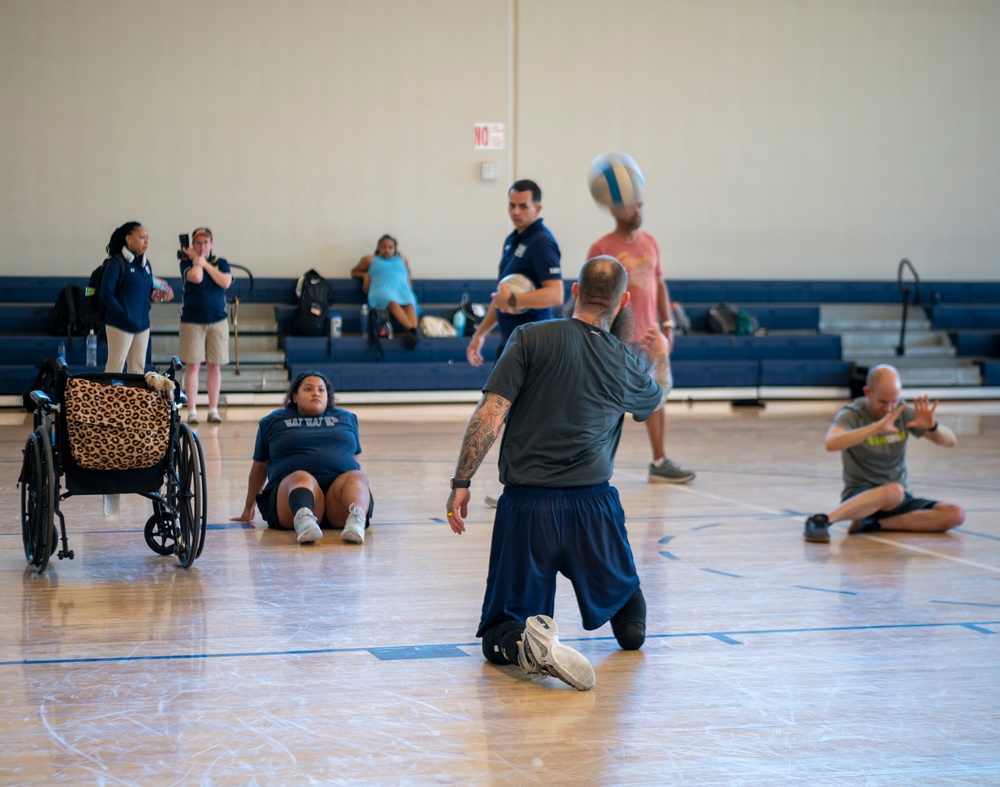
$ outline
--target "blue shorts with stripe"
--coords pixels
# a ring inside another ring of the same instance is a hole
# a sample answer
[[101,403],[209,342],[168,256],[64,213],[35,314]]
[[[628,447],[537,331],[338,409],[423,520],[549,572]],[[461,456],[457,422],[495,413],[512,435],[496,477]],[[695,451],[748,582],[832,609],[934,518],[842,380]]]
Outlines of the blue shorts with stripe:
[[625,516],[616,489],[606,482],[592,486],[564,488],[506,487],[498,502],[494,525],[485,598],[477,636],[505,620],[523,621],[533,614],[553,615],[557,573],[561,573],[571,581],[576,595],[584,628],[592,631],[608,621],[632,596],[640,584],[625,527]]

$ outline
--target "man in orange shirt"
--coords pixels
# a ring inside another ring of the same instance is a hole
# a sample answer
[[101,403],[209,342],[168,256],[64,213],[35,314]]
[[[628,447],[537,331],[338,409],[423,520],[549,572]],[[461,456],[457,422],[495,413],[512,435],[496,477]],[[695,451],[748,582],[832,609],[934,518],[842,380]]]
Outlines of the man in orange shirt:
[[[669,297],[663,274],[658,244],[651,234],[638,230],[642,222],[642,202],[630,208],[618,208],[611,210],[616,222],[615,231],[597,240],[590,248],[587,254],[588,259],[603,255],[614,257],[624,266],[628,274],[628,289],[634,324],[633,344],[649,329],[658,326],[663,330],[668,344],[668,353],[673,349],[674,328],[669,309]],[[653,457],[647,473],[649,482],[681,484],[689,482],[695,478],[695,473],[681,468],[665,456],[665,408],[661,408],[645,421]],[[672,383],[668,362],[668,390]]]

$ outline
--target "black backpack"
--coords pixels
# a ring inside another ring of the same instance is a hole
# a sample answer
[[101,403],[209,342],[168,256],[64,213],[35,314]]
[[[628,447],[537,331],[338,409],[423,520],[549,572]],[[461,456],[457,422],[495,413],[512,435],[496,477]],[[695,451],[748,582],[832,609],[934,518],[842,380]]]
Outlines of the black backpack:
[[126,274],[126,264],[121,258],[109,258],[91,273],[84,291],[83,304],[83,318],[87,325],[87,333],[92,327],[100,336],[104,331],[106,308],[100,297],[102,282],[105,268],[116,259],[119,267],[118,279],[114,289],[116,294]]
[[290,334],[298,336],[319,336],[328,335],[330,330],[329,309],[329,289],[326,279],[312,268],[301,277],[297,291],[299,299],[297,310],[290,327]]
[[710,308],[708,314],[708,327],[710,332],[722,334],[735,334],[739,309],[731,303],[718,303]]
[[32,391],[40,390],[47,394],[51,399],[55,400],[57,383],[57,366],[54,360],[46,358],[36,366],[39,370],[29,387],[23,394],[22,401],[25,408],[28,412],[33,412],[36,408],[30,396]]
[[92,327],[88,322],[86,315],[84,288],[77,285],[66,285],[60,291],[55,302],[51,326],[51,334],[59,336],[66,336],[67,344],[72,349],[72,336],[86,336]]
[[368,343],[374,347],[376,355],[376,361],[381,361],[384,354],[382,343],[382,339],[392,340],[393,336],[393,330],[389,310],[371,309],[367,325],[368,334],[367,339]]

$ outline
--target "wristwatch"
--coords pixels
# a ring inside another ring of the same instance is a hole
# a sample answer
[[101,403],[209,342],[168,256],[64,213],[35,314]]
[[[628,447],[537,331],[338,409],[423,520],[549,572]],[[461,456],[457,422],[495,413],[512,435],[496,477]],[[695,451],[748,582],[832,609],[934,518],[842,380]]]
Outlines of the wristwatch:
[[515,292],[511,292],[508,299],[508,307],[512,309],[517,308],[517,301]]
[[450,480],[450,487],[453,489],[458,489],[460,488],[465,489],[470,488],[471,484],[471,479],[457,479],[453,476]]
[[939,424],[935,419],[933,426],[927,429],[926,431],[929,432],[934,432],[939,428]]

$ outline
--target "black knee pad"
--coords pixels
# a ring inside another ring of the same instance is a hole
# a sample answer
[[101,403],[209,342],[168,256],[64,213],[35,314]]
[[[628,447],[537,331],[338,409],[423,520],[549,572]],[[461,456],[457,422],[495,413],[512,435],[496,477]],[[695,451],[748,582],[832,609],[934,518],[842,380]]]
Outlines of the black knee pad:
[[498,665],[517,664],[517,643],[521,638],[524,628],[524,623],[517,621],[508,620],[500,623],[484,631],[482,639],[482,651],[486,660]]
[[620,647],[626,650],[639,650],[644,643],[646,632],[646,605],[641,589],[637,589],[629,600],[611,619],[612,630]]

